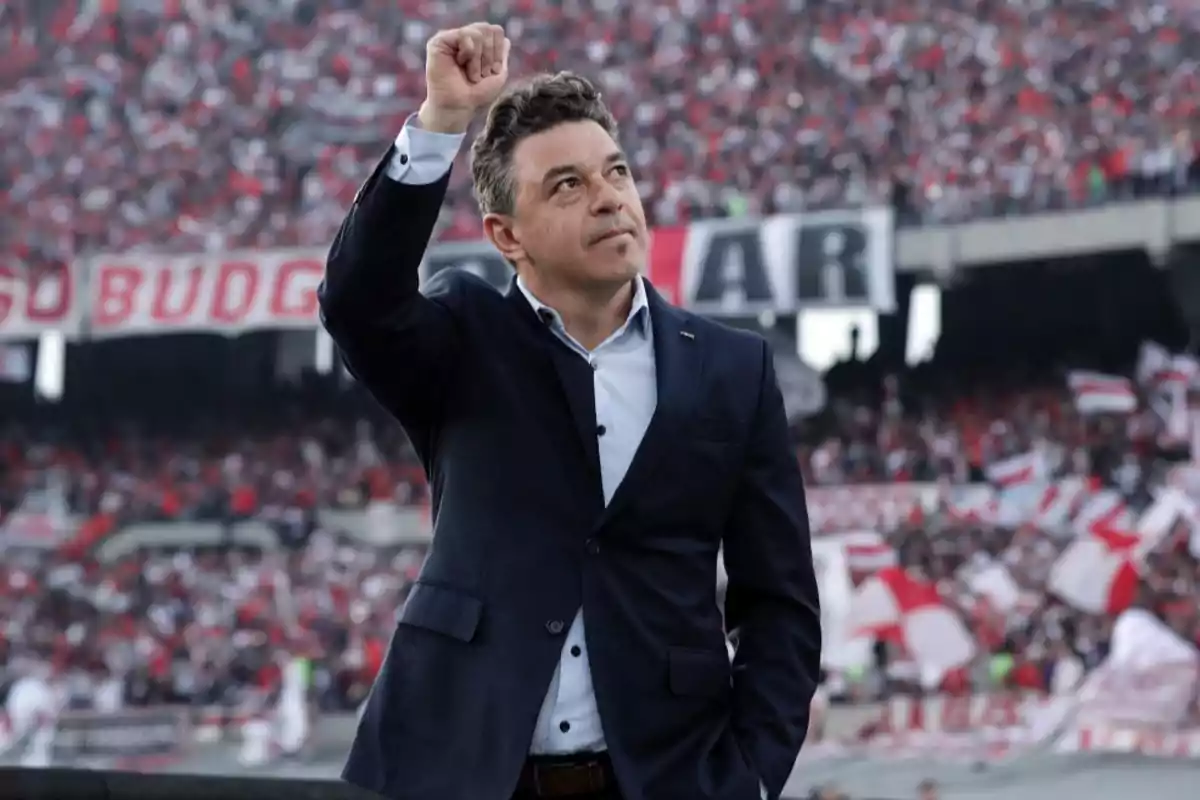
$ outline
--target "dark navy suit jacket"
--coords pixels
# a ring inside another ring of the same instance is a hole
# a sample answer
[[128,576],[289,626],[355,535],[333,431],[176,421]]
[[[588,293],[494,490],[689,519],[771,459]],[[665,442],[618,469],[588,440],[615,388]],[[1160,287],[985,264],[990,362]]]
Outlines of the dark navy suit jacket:
[[[420,577],[411,592],[364,712],[343,777],[395,800],[507,800],[513,792],[570,622],[582,604],[598,708],[621,791],[626,800],[758,800],[760,778],[772,797],[779,796],[804,739],[819,666],[819,610],[802,485],[768,348],[760,336],[727,328],[669,305],[649,288],[658,384],[658,407],[626,477],[607,508],[602,494],[591,369],[548,331],[515,286],[505,295],[463,271],[444,270],[419,291],[418,270],[449,180],[426,186],[401,185],[383,175],[385,159],[360,193],[333,243],[320,296],[323,321],[353,373],[403,425],[423,462],[431,484],[435,538]],[[716,558],[722,541],[729,579],[724,620],[716,599]],[[724,626],[739,631],[736,660],[727,658]]]

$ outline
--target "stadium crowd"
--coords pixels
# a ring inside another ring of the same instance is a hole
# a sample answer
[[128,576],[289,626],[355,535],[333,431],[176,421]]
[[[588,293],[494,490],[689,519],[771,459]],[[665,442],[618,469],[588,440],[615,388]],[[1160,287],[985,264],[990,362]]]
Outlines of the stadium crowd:
[[381,664],[394,623],[394,615],[423,558],[423,548],[409,547],[383,551],[354,546],[320,530],[301,548],[285,554],[199,549],[141,552],[114,561],[8,550],[0,570],[0,611],[5,621],[0,637],[0,689],[35,665],[49,664],[65,689],[68,709],[110,711],[127,706],[183,705],[205,713],[229,712],[231,719],[271,707],[278,696],[285,662],[296,656],[313,663],[312,699],[322,711],[345,711],[357,708]]
[[[654,0],[639,3],[520,0],[501,13],[514,44],[514,73],[571,68],[596,76],[619,119],[653,223],[672,224],[701,216],[750,214],[891,201],[905,221],[940,220],[1089,204],[1138,194],[1195,190],[1199,179],[1200,7],[1188,0],[1081,0],[1075,3],[919,0],[900,4],[861,0],[758,0],[736,6],[713,2]],[[367,0],[260,2],[201,1],[144,3],[13,0],[0,6],[0,229],[7,253],[29,263],[65,261],[81,253],[171,248],[180,253],[327,243],[361,180],[421,97],[423,43],[435,28],[496,15],[493,3]],[[444,215],[445,236],[474,237],[480,233],[464,170],[458,171]]]
[[[516,73],[571,67],[597,76],[620,119],[652,221],[668,225],[695,219],[891,201],[911,223],[1023,212],[1200,189],[1200,6],[1185,0],[878,2],[871,0],[756,0],[731,13],[724,3],[660,0],[638,3],[520,0],[509,7]],[[396,426],[346,413],[171,437],[124,431],[53,439],[31,428],[0,431],[0,533],[23,511],[83,520],[64,548],[27,550],[0,538],[0,689],[32,659],[52,662],[78,702],[240,707],[265,701],[278,686],[282,661],[296,653],[312,660],[319,703],[330,710],[356,707],[382,659],[400,605],[424,555],[421,547],[369,547],[321,521],[315,509],[364,510],[379,502],[421,507],[428,499],[420,467]],[[0,6],[0,231],[3,253],[31,264],[64,262],[81,253],[169,248],[181,252],[327,244],[361,180],[419,98],[423,42],[437,26],[489,15],[490,4],[335,0],[51,3],[13,0]],[[1171,465],[1154,414],[1080,419],[1061,385],[909,396],[887,381],[881,399],[835,399],[820,419],[797,427],[797,453],[809,487],[915,482],[958,484],[982,481],[989,465],[1037,445],[1055,452],[1055,473],[1118,489],[1131,508],[1143,508]],[[1062,548],[1032,528],[957,518],[943,508],[880,532],[900,563],[934,583],[967,622],[982,656],[937,687],[955,691],[1009,687],[1055,690],[1104,659],[1113,616],[1074,610],[1044,591],[1046,574]],[[264,553],[231,547],[139,551],[113,560],[100,559],[95,544],[135,522],[235,522],[261,519],[279,534],[280,548]],[[1199,564],[1184,527],[1176,527],[1151,556],[1139,599],[1185,638],[1200,645]],[[909,658],[894,642],[880,642],[873,671],[839,678],[840,691],[856,700],[918,689]],[[960,570],[982,556],[1004,560],[1026,599],[1015,613],[997,613],[963,587]],[[444,236],[478,236],[477,212],[460,169],[443,215]]]
[[[976,691],[999,688],[1068,692],[1107,656],[1115,614],[1084,612],[1046,590],[1052,568],[1072,540],[1024,518],[1010,518],[955,500],[950,487],[985,484],[994,465],[1030,452],[1045,453],[1048,483],[1079,477],[1092,491],[1115,490],[1131,515],[1149,507],[1156,490],[1176,482],[1174,470],[1187,455],[1181,443],[1171,441],[1159,416],[1146,405],[1131,414],[1080,415],[1069,392],[1061,386],[990,387],[980,392],[901,400],[894,378],[887,381],[878,406],[834,402],[831,417],[835,428],[799,446],[798,453],[808,487],[917,482],[942,485],[941,504],[935,512],[906,516],[880,532],[897,565],[936,587],[941,598],[966,621],[979,653],[971,665],[945,675],[936,688],[924,683],[914,659],[893,641],[877,643],[874,671],[854,686],[838,681],[847,693],[864,700],[893,692]],[[1149,556],[1135,603],[1154,612],[1177,634],[1200,647],[1200,618],[1195,599],[1200,593],[1200,552],[1187,521],[1178,520]],[[970,582],[969,575],[996,562],[1012,577],[1020,599],[1012,608],[1002,608]],[[867,556],[859,581],[879,567],[879,553]]]
[[[53,554],[10,546],[0,564],[0,666],[18,670],[26,657],[51,658],[81,688],[121,676],[126,703],[181,702],[202,707],[262,703],[279,684],[279,657],[299,653],[313,661],[322,708],[353,708],[379,668],[399,605],[420,567],[422,547],[370,547],[310,513],[317,507],[364,511],[378,502],[420,506],[427,498],[421,472],[396,426],[352,418],[340,424],[314,417],[307,429],[250,430],[222,439],[149,440],[130,435],[93,441],[36,442],[13,435],[3,441],[2,510],[47,507],[28,500],[58,494],[68,513],[84,520],[79,533]],[[1095,487],[1116,488],[1132,510],[1145,508],[1152,487],[1164,485],[1174,452],[1159,446],[1162,427],[1153,412],[1081,418],[1064,390],[1026,388],[1003,395],[886,399],[880,405],[834,400],[826,414],[797,425],[798,456],[810,488],[917,481],[958,485],[981,481],[989,465],[1035,446],[1051,454],[1052,477],[1079,476]],[[1012,688],[1066,691],[1106,656],[1113,615],[1082,613],[1045,590],[1047,574],[1065,544],[1027,524],[1011,525],[959,513],[947,503],[927,514],[901,519],[879,532],[900,565],[936,585],[943,598],[967,623],[981,656],[934,687],[921,684],[909,654],[889,640],[876,644],[874,668],[837,676],[831,689],[847,700],[871,700],[896,692]],[[97,542],[134,523],[212,521],[227,523],[261,519],[279,534],[279,549],[263,553],[230,547],[138,551],[112,560],[98,557]],[[1178,634],[1200,646],[1200,618],[1196,606],[1200,566],[1186,525],[1177,525],[1152,554],[1137,602],[1156,611]],[[1003,562],[1022,593],[1017,608],[999,611],[963,582],[964,570],[983,559]]]

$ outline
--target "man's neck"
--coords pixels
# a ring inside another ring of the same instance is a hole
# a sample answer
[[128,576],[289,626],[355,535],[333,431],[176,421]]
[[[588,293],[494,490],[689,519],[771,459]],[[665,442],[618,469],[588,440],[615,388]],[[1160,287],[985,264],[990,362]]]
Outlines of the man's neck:
[[576,288],[552,287],[537,282],[536,278],[524,277],[528,290],[542,303],[558,312],[568,335],[589,351],[595,349],[617,330],[628,319],[634,296],[634,281],[627,281],[618,285],[599,288],[586,292]]

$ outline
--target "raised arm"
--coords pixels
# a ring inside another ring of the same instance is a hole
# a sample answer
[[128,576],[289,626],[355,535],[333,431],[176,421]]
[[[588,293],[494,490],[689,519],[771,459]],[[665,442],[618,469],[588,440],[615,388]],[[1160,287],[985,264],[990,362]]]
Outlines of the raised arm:
[[475,112],[491,103],[507,79],[508,41],[499,27],[481,24],[438,33],[427,45],[427,96],[419,113],[410,119],[356,197],[331,246],[320,294],[322,320],[353,374],[399,419],[416,443],[435,428],[461,345],[452,282],[434,280],[422,291],[419,287],[419,269],[443,203],[452,164]]

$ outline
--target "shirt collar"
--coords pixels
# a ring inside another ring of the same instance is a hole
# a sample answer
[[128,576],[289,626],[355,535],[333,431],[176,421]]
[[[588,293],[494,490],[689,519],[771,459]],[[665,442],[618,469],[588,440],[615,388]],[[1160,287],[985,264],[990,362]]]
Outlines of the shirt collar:
[[[614,336],[629,328],[644,334],[649,316],[649,302],[644,280],[640,274],[633,277],[634,293],[630,311],[625,322]],[[560,329],[565,329],[561,316],[557,311],[543,303],[534,296],[521,276],[518,275],[516,280],[518,288],[534,310],[538,317]]]

